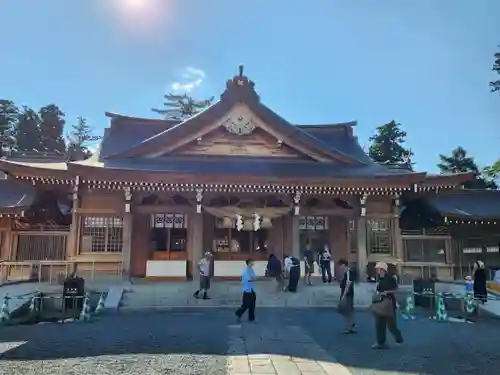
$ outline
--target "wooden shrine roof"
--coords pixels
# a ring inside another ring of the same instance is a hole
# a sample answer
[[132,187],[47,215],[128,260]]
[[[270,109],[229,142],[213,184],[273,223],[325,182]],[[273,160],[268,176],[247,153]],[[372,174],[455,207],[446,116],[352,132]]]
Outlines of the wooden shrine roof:
[[[0,169],[18,177],[40,177],[66,181],[79,177],[85,180],[105,180],[137,182],[166,181],[175,178],[187,182],[207,181],[220,183],[241,181],[282,182],[329,184],[348,185],[352,182],[361,185],[380,185],[409,186],[416,183],[437,186],[457,185],[471,178],[472,174],[461,174],[450,176],[428,177],[426,173],[413,172],[405,168],[395,168],[373,162],[366,154],[353,134],[354,122],[318,125],[297,125],[291,124],[262,103],[254,88],[254,83],[241,73],[228,81],[219,101],[198,114],[184,121],[139,118],[110,113],[105,114],[111,118],[111,126],[106,129],[98,151],[90,159],[83,161],[55,163],[31,163],[0,160]],[[242,106],[258,120],[267,135],[303,156],[293,158],[276,156],[271,157],[222,155],[189,155],[171,153],[181,145],[194,142],[211,129],[217,129],[232,110]]]
[[461,190],[456,190],[440,194],[432,195],[427,198],[429,203],[444,217],[457,218],[464,220],[477,220],[500,219],[500,190],[471,190],[463,189]]

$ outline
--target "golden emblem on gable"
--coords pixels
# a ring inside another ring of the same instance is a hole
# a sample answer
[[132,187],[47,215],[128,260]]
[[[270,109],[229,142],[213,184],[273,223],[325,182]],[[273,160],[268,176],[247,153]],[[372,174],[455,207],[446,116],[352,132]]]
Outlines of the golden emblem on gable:
[[254,122],[250,119],[243,116],[239,116],[234,118],[232,117],[228,118],[223,124],[223,125],[227,131],[233,134],[240,135],[247,135],[251,133],[255,130],[256,126]]

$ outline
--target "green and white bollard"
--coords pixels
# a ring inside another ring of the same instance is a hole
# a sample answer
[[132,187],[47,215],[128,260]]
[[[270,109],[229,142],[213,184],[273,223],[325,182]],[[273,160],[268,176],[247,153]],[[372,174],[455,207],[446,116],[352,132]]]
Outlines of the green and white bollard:
[[5,295],[4,300],[2,305],[0,308],[0,323],[4,323],[9,321],[10,319],[9,302],[9,297]]
[[81,321],[86,321],[90,320],[90,310],[89,299],[88,294],[85,294],[84,300],[82,308],[79,319]]
[[474,296],[474,294],[470,292],[468,292],[465,296],[465,307],[467,318],[473,316],[476,311],[477,308],[476,303]]
[[406,297],[405,303],[406,301],[406,303],[404,311],[404,317],[407,319],[414,320],[415,318],[415,310],[414,295],[412,291],[409,291]]
[[445,303],[444,298],[442,293],[438,293],[436,296],[436,320],[440,322],[443,322],[448,320],[448,316]]
[[104,310],[104,303],[105,297],[104,299],[104,294],[103,292],[100,296],[97,307],[96,308],[95,313],[98,314],[102,313]]

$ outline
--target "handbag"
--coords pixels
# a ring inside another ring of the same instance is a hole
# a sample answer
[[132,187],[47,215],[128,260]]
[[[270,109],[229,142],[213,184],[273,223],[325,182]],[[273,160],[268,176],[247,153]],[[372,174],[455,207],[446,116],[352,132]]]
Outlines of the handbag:
[[391,299],[386,297],[385,299],[382,295],[377,295],[372,299],[372,303],[369,309],[373,312],[372,313],[378,317],[390,317],[394,315],[394,311],[393,304]]
[[346,307],[345,298],[342,298],[339,302],[337,308],[338,313],[342,315],[345,315],[347,311]]

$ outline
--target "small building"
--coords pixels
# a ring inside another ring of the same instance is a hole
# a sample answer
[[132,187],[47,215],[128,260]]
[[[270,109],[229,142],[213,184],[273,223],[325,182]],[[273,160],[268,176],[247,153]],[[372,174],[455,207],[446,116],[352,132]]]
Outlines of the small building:
[[[395,264],[401,269],[413,266],[405,254],[405,239],[399,226],[402,202],[459,187],[471,174],[434,175],[375,163],[365,154],[354,134],[356,122],[314,125],[292,124],[263,104],[251,81],[241,73],[228,81],[219,101],[198,114],[184,121],[137,118],[113,113],[106,114],[110,121],[98,150],[91,158],[83,161],[45,163],[0,160],[0,167],[9,177],[0,188],[1,204],[2,257],[5,261],[4,276],[13,277],[17,266],[28,265],[29,271],[21,271],[19,278],[36,271],[40,277],[47,277],[39,264],[50,264],[50,275],[73,270],[95,274],[122,274],[133,277],[157,277],[175,280],[192,278],[196,271],[196,263],[205,251],[213,251],[215,259],[214,272],[216,278],[238,278],[246,258],[256,259],[256,272],[263,276],[268,254],[300,256],[308,243],[317,252],[327,244],[335,259],[346,258],[364,272],[369,262],[384,261]],[[445,275],[453,267],[444,257]]]

